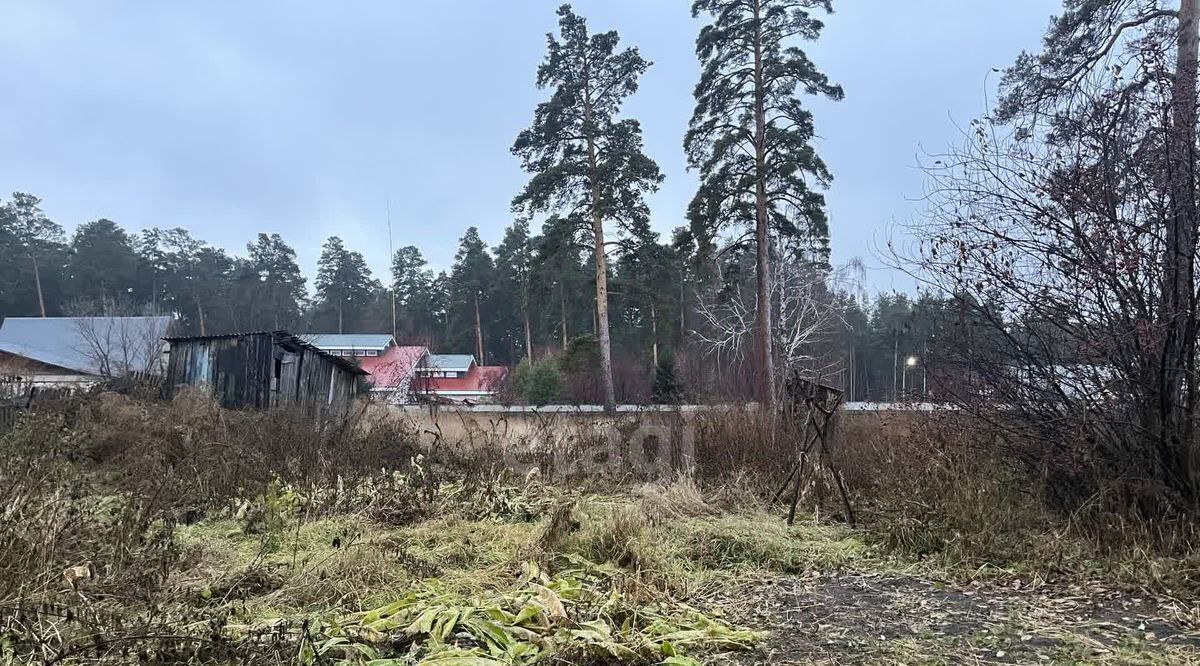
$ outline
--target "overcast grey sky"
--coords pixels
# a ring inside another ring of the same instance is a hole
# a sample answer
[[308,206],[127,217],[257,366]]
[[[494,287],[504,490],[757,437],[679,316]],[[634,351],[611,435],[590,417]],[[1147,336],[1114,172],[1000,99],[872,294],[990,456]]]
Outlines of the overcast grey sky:
[[[278,232],[297,249],[303,271],[311,277],[323,238],[339,234],[381,274],[388,264],[385,207],[389,198],[395,245],[417,244],[437,268],[449,267],[462,230],[474,224],[493,245],[511,219],[508,203],[526,179],[508,148],[545,94],[532,84],[560,0],[361,1],[243,2],[106,2],[98,0],[0,0],[0,198],[17,189],[41,196],[48,214],[69,230],[84,221],[107,216],[129,229],[176,226],[239,254],[256,232]],[[959,141],[959,127],[982,112],[999,76],[989,70],[1007,66],[1022,49],[1035,49],[1058,0],[837,0],[825,36],[807,48],[814,61],[847,90],[844,102],[815,104],[820,150],[836,177],[828,196],[835,264],[857,256],[874,268],[891,224],[919,213],[923,176],[914,168],[919,153]],[[700,23],[689,16],[689,0],[580,0],[574,3],[595,32],[613,28],[654,63],[625,109],[643,122],[647,150],[668,177],[650,201],[655,228],[665,232],[680,224],[697,180],[686,171],[681,146],[699,70],[692,45]],[[871,291],[913,287],[905,276],[879,267],[867,274]]]

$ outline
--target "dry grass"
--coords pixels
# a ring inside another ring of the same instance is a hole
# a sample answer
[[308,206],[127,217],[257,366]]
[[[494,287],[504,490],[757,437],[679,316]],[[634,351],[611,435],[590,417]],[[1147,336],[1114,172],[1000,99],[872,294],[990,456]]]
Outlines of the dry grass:
[[959,579],[1021,580],[1048,583],[1097,578],[1176,597],[1192,599],[1200,598],[1200,526],[1192,520],[1151,521],[1114,508],[1099,496],[1068,513],[1051,510],[1043,499],[1051,482],[1011,463],[998,443],[1004,434],[959,413],[860,415],[843,430],[838,459],[867,523],[868,538],[892,552]]
[[[661,607],[671,622],[690,623],[680,603],[710,608],[737,607],[729,592],[775,579],[806,583],[839,576],[900,577],[914,589],[933,580],[1001,585],[1048,594],[1096,581],[1139,587],[1174,598],[1173,625],[1196,628],[1198,564],[1187,525],[1152,525],[1103,510],[1103,501],[1068,516],[1048,512],[1039,498],[1038,483],[978,446],[984,434],[948,419],[843,422],[838,459],[866,523],[859,530],[817,516],[837,516],[830,492],[812,492],[799,522],[789,529],[768,501],[786,460],[788,430],[743,413],[722,414],[698,425],[698,473],[642,483],[604,477],[563,484],[543,480],[557,475],[511,473],[492,456],[449,454],[416,446],[411,432],[387,422],[318,428],[285,414],[234,414],[189,397],[168,405],[105,397],[32,417],[0,441],[0,537],[8,546],[0,564],[1,602],[70,609],[69,631],[35,610],[0,616],[0,633],[18,637],[8,653],[48,661],[99,638],[100,644],[63,661],[128,657],[118,646],[129,640],[153,660],[199,663],[246,660],[270,663],[323,636],[320,632],[363,610],[386,606],[421,589],[437,597],[441,613],[479,598],[501,607],[526,600],[532,565],[553,581],[566,571],[603,570],[603,593],[615,595],[622,614]],[[91,573],[72,587],[63,571],[87,563]],[[187,633],[187,647],[168,636]]]

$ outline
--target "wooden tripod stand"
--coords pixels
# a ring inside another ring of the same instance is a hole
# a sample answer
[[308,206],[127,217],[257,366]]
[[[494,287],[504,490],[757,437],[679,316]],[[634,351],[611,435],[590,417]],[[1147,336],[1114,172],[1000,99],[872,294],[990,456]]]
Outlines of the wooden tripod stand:
[[[845,396],[841,390],[794,376],[787,386],[792,399],[791,407],[795,413],[804,412],[803,434],[797,457],[784,481],[775,494],[772,503],[778,502],[790,486],[791,494],[787,523],[793,526],[798,504],[806,486],[818,482],[823,471],[831,475],[840,494],[848,523],[853,527],[855,518],[843,478],[832,458],[832,450],[829,442],[836,422],[836,414]],[[807,478],[805,472],[810,457],[813,461]]]

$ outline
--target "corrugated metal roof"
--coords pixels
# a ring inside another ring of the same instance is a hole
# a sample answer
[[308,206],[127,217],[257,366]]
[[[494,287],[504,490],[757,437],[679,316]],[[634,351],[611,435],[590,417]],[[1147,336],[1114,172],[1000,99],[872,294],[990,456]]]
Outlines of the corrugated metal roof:
[[299,336],[316,347],[323,349],[383,349],[394,343],[391,335],[387,334],[304,334]]
[[475,361],[474,355],[450,354],[427,354],[420,367],[428,369],[435,369],[447,371],[468,371],[470,367]]
[[[256,331],[244,331],[215,334],[184,336],[167,336],[162,339],[170,342],[200,340],[211,340],[260,335],[278,335],[292,337],[298,337],[286,331],[280,330],[258,330]],[[297,338],[302,344],[304,341]]]
[[7,317],[0,326],[0,350],[73,371],[88,374],[102,374],[105,370],[100,366],[107,361],[110,371],[119,372],[126,369],[147,371],[159,357],[161,345],[156,343],[168,330],[173,320],[168,316],[153,317],[63,317],[43,318]]
[[270,335],[281,341],[296,345],[314,352],[346,370],[358,375],[368,375],[369,373],[354,363],[341,357],[329,354],[308,342],[304,338],[282,330],[273,331],[259,331],[237,332],[199,336],[176,336],[162,338],[171,343],[177,342],[225,339],[263,335]]

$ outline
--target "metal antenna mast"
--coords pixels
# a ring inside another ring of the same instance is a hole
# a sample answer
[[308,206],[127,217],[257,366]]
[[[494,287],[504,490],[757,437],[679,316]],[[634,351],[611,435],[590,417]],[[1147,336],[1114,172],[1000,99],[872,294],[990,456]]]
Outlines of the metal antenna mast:
[[[393,274],[390,288],[391,296],[391,310],[393,334],[393,341],[397,336],[397,320],[395,275]],[[392,230],[390,216],[390,194],[385,201],[389,246],[389,271],[395,258],[394,253],[392,237]]]

